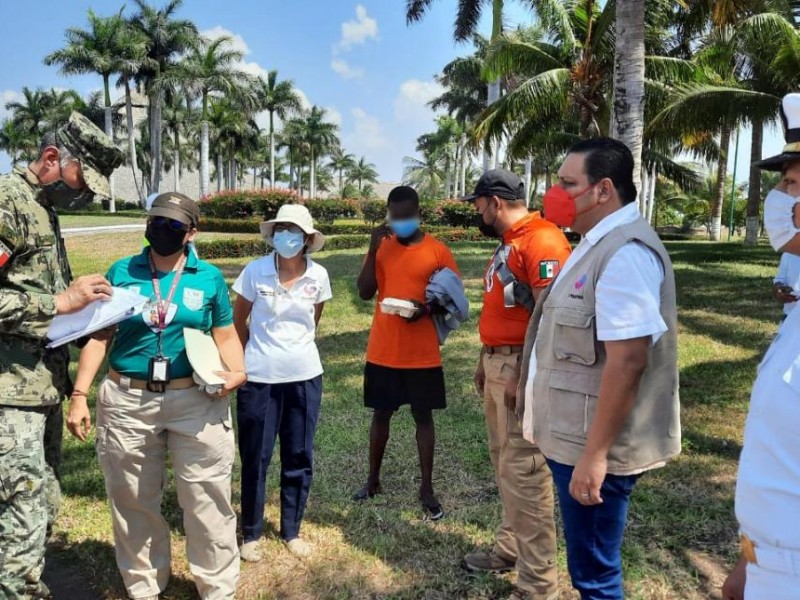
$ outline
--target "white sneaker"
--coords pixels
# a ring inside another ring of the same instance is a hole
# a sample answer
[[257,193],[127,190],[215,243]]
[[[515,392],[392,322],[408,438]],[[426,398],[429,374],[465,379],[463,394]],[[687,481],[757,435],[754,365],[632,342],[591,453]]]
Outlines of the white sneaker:
[[300,538],[294,538],[286,543],[288,550],[294,555],[299,558],[307,558],[312,554],[313,550],[312,546],[307,542]]
[[260,540],[255,540],[243,544],[240,549],[240,559],[249,562],[258,562],[264,559],[262,555],[261,556]]

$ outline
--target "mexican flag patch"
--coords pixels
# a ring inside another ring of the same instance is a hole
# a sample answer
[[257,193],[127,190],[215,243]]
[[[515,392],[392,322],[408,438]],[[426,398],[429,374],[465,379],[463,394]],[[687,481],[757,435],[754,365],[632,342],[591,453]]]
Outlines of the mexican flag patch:
[[540,261],[539,268],[539,277],[542,279],[550,279],[556,276],[559,270],[560,262],[557,260],[549,260],[545,261]]
[[0,268],[6,265],[11,257],[12,253],[11,249],[0,240]]

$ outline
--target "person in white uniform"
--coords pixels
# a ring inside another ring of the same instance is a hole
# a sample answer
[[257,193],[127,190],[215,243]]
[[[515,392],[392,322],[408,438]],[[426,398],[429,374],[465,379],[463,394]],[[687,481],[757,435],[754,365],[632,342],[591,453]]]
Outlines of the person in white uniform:
[[[736,486],[735,509],[741,535],[741,557],[723,586],[723,600],[795,600],[800,597],[800,464],[800,436],[797,431],[800,420],[800,311],[794,310],[789,313],[759,366],[751,395]],[[789,94],[783,99],[782,111],[787,143],[783,153],[756,163],[761,169],[782,171],[782,182],[766,197],[764,219],[771,244],[776,251],[800,255],[800,230],[796,217],[800,192],[800,104],[800,94]]]
[[325,302],[332,297],[327,270],[307,256],[323,247],[325,237],[315,228],[309,210],[301,205],[283,205],[274,220],[262,223],[261,232],[274,251],[248,264],[232,287],[238,295],[234,305],[234,323],[245,350],[245,360],[249,382],[239,390],[237,406],[240,457],[242,462],[241,493],[242,560],[261,561],[260,540],[263,532],[266,479],[276,440],[280,437],[281,473],[281,504],[280,535],[293,554],[302,557],[310,555],[311,546],[300,537],[300,528],[312,481],[313,467],[313,442],[322,396],[322,364],[314,339]]

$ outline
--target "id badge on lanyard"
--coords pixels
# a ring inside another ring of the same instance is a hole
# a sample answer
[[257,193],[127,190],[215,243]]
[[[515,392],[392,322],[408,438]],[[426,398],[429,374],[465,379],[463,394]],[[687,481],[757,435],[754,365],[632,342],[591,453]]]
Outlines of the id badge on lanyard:
[[171,359],[163,355],[163,332],[166,327],[167,314],[185,266],[186,256],[182,256],[176,270],[170,290],[166,300],[162,298],[160,286],[152,255],[149,256],[153,288],[156,299],[156,306],[158,318],[157,345],[157,354],[149,359],[147,387],[149,391],[156,393],[164,393],[171,380]]

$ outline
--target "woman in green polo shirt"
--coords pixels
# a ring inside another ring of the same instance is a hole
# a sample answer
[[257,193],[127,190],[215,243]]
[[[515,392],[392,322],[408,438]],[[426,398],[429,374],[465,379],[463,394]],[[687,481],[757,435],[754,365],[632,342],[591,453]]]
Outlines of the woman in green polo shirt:
[[[68,418],[68,428],[78,439],[85,440],[91,423],[86,395],[108,351],[109,371],[98,390],[96,447],[111,507],[117,563],[130,597],[140,599],[156,598],[167,586],[170,569],[170,531],[160,511],[167,452],[171,456],[179,503],[183,510],[189,563],[201,598],[212,600],[234,597],[239,571],[235,514],[231,504],[231,478],[235,449],[228,395],[246,382],[242,346],[235,331],[227,286],[220,271],[186,249],[197,233],[199,210],[195,202],[179,192],[158,195],[149,211],[146,235],[149,245],[141,254],[119,260],[106,275],[112,286],[134,289],[151,300],[143,313],[120,323],[112,342],[92,339],[82,351]],[[229,371],[219,374],[227,381],[221,392],[214,397],[198,389],[186,352],[183,333],[185,327],[210,332]]]

